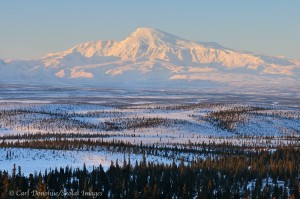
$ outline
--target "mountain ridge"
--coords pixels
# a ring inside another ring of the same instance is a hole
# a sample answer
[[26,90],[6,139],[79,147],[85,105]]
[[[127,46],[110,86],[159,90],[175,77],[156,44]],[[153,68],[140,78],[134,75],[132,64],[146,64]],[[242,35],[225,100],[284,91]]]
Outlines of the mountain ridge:
[[5,63],[0,61],[0,72],[7,75],[0,75],[3,80],[9,82],[13,78],[25,82],[29,80],[37,83],[62,84],[82,84],[87,83],[91,85],[104,84],[132,83],[133,84],[163,84],[176,86],[181,84],[199,86],[209,83],[213,85],[220,84],[233,86],[250,85],[260,86],[266,84],[271,86],[283,84],[290,85],[298,84],[300,65],[298,61],[290,59],[257,54],[250,52],[238,51],[224,47],[214,42],[203,42],[186,40],[169,33],[164,32],[153,28],[139,28],[123,40],[119,41],[108,40],[104,41],[101,40],[81,43],[65,51],[53,53],[51,53],[40,59],[34,60],[16,60]]

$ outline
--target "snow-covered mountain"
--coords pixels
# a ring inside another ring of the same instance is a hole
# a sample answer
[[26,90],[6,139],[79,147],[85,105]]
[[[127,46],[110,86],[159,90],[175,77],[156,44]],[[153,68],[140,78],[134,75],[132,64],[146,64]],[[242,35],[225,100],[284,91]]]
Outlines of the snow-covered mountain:
[[299,85],[300,69],[300,62],[282,57],[275,57],[233,50],[212,42],[202,42],[190,41],[156,29],[148,28],[139,28],[122,41],[93,41],[80,44],[68,50],[49,54],[45,57],[37,60],[14,60],[6,63],[0,60],[0,82],[5,83],[9,83],[62,85],[78,85],[101,86],[107,85],[116,86],[161,86],[170,87],[183,86],[187,87],[220,86],[259,87],[296,87]]

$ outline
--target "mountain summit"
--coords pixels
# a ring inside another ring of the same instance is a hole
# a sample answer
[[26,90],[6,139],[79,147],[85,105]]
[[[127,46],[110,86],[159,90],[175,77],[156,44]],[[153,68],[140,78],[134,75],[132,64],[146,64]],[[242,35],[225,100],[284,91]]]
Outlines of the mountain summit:
[[[4,80],[9,82],[18,80],[25,83],[32,82],[44,84],[71,84],[82,85],[82,84],[95,86],[102,85],[120,85],[120,83],[128,85],[135,85],[140,84],[150,86],[157,85],[172,86],[176,86],[180,85],[198,87],[210,85],[213,86],[224,85],[231,86],[277,86],[294,85],[298,83],[300,67],[299,62],[289,59],[233,50],[222,46],[213,42],[202,42],[190,41],[156,29],[150,28],[138,28],[126,38],[121,41],[95,41],[83,43],[65,51],[48,54],[46,57],[37,60],[25,61],[19,60],[5,63],[0,62],[0,70]],[[10,71],[14,71],[13,75]]]

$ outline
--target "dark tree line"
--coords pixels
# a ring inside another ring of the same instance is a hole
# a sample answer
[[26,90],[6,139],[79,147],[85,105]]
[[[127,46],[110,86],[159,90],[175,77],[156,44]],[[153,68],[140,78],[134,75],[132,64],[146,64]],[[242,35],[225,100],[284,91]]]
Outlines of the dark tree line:
[[[29,176],[24,176],[20,167],[14,166],[10,174],[6,171],[0,171],[0,194],[1,198],[35,198],[30,196],[22,197],[9,197],[9,191],[13,190],[16,194],[17,190],[27,191],[27,190],[43,192],[51,191],[56,192],[78,192],[80,196],[68,197],[64,198],[91,198],[82,196],[82,191],[89,192],[101,192],[102,196],[98,198],[158,199],[163,198],[178,198],[182,199],[197,198],[223,198],[227,199],[234,198],[245,198],[249,197],[257,199],[272,198],[278,199],[283,198],[297,199],[300,197],[299,193],[300,173],[300,153],[299,149],[289,148],[283,148],[274,152],[260,151],[256,156],[240,156],[229,154],[217,157],[197,158],[185,164],[184,160],[177,164],[174,160],[171,164],[166,164],[162,163],[158,164],[146,160],[146,154],[139,162],[131,163],[130,157],[124,159],[122,165],[119,165],[118,160],[111,163],[110,167],[106,170],[101,166],[88,170],[85,165],[80,169],[75,169],[68,167],[51,170],[47,170],[43,173],[30,174]],[[266,179],[273,179],[272,182],[263,183]],[[249,182],[255,182],[249,189]],[[278,183],[284,181],[284,186]],[[37,198],[48,198],[46,197],[35,197]]]
[[39,133],[32,133],[12,134],[8,134],[0,136],[0,139],[5,140],[25,140],[44,139],[57,139],[78,138],[103,138],[127,136],[128,137],[140,137],[140,135],[133,134],[117,133],[41,133],[37,132]]
[[[33,138],[28,140],[7,140],[3,139],[0,143],[0,148],[22,148],[39,149],[62,150],[77,150],[98,151],[107,150],[111,152],[126,153],[131,153],[140,154],[145,153],[148,155],[161,156],[171,158],[173,158],[187,154],[187,156],[196,156],[200,155],[213,157],[222,155],[226,154],[246,156],[256,156],[258,152],[265,149],[265,147],[257,146],[247,146],[249,145],[236,146],[229,142],[217,143],[213,142],[205,143],[207,142],[198,143],[194,143],[190,141],[187,143],[175,143],[167,145],[155,144],[143,144],[142,142],[134,144],[134,143],[118,140],[105,141],[103,138],[98,140],[90,139],[79,139],[75,138],[70,140],[70,137],[61,137],[56,137],[52,139],[44,139],[42,140]],[[288,146],[279,146],[276,148],[283,148]],[[296,147],[298,146],[294,145],[290,146]]]

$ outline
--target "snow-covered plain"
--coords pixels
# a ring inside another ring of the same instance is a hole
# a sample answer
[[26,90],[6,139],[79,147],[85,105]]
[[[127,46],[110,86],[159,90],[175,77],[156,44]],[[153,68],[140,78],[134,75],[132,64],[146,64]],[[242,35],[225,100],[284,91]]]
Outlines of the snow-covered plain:
[[[209,94],[190,91],[179,92],[175,91],[134,91],[112,90],[81,90],[77,88],[67,88],[62,92],[49,88],[26,88],[22,94],[19,89],[7,87],[1,90],[0,113],[0,141],[26,141],[27,138],[21,138],[8,137],[13,135],[34,134],[39,134],[43,135],[56,134],[72,135],[66,139],[71,140],[75,139],[73,135],[79,134],[83,137],[75,137],[84,140],[120,141],[137,145],[141,144],[150,146],[154,144],[160,146],[180,146],[180,144],[197,143],[230,143],[234,145],[258,146],[266,148],[275,148],[280,145],[299,145],[300,129],[300,105],[294,96],[247,95],[247,102],[244,95],[236,94]],[[104,149],[90,150],[61,150],[17,148],[0,148],[0,170],[10,170],[13,164],[23,167],[23,172],[27,173],[52,168],[64,166],[81,167],[84,163],[90,168],[94,165],[102,164],[106,168],[117,159],[122,162],[124,154]],[[170,163],[174,157],[148,155],[147,159],[151,161]],[[141,159],[142,154],[130,154],[132,164]],[[177,159],[181,156],[191,160],[192,154],[178,154]],[[43,136],[34,139],[44,140]],[[14,154],[7,158],[7,153]],[[126,159],[129,154],[125,154]]]
[[[100,151],[94,151],[76,150],[78,151],[70,150],[58,150],[36,149],[5,148],[0,148],[0,170],[5,170],[10,172],[15,163],[16,167],[21,166],[21,170],[24,175],[29,175],[29,173],[38,172],[36,173],[43,172],[47,169],[52,169],[69,166],[74,169],[78,168],[82,168],[85,163],[87,169],[91,170],[92,168],[100,165],[101,164],[104,169],[107,170],[111,164],[111,161],[115,162],[117,159],[120,166],[123,164],[124,156],[127,162],[129,156],[133,167],[136,163],[136,159],[139,163],[142,159],[143,154],[135,154],[125,155],[121,153],[108,151],[104,149]],[[173,159],[156,156],[147,156],[145,160],[157,163],[165,162],[163,163],[169,164],[173,161],[171,160]]]

